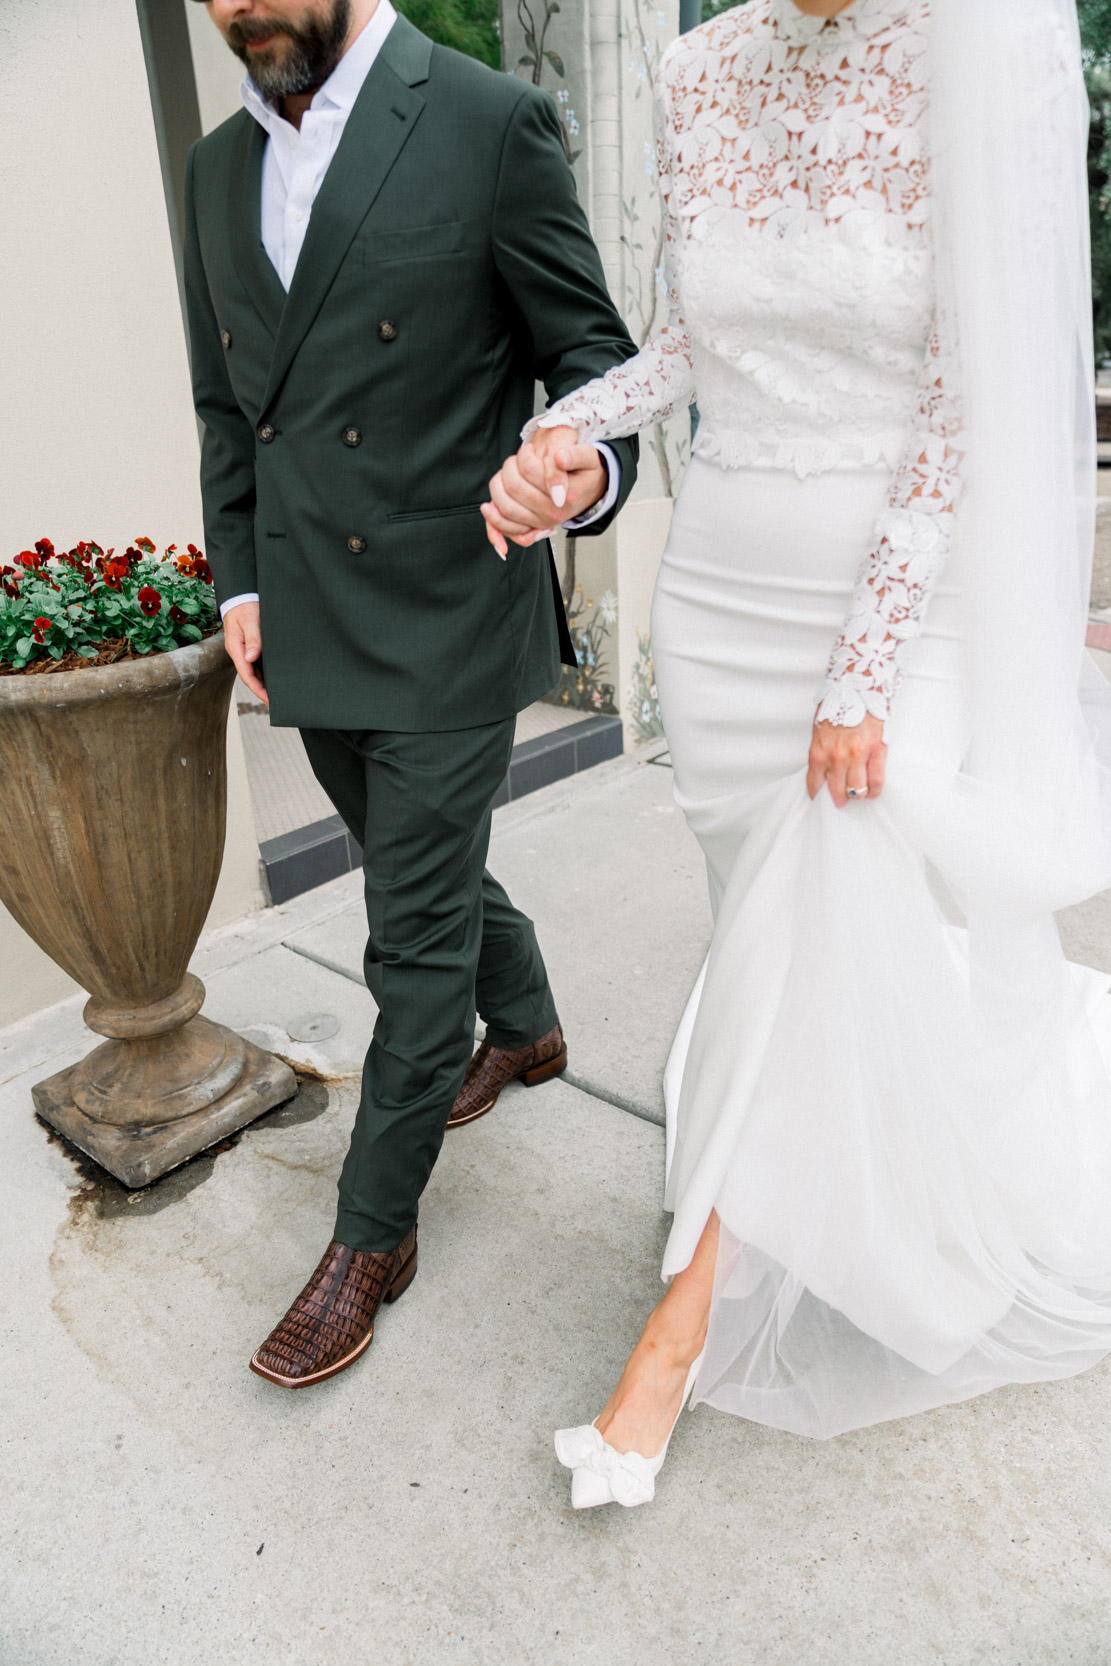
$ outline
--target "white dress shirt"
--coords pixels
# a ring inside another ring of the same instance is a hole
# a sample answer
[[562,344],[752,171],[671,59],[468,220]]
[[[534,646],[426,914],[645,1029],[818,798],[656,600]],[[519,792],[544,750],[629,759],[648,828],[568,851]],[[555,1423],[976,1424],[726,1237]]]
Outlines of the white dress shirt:
[[[338,63],[336,69],[314,95],[299,130],[281,116],[277,107],[262,96],[248,74],[240,87],[243,105],[268,133],[262,164],[261,229],[263,245],[287,293],[290,287],[318,191],[338,147],[354,103],[398,15],[390,0],[379,0],[374,13]],[[598,445],[608,471],[608,488],[602,499],[582,516],[565,524],[570,528],[584,527],[611,510],[620,486],[620,465],[609,446]],[[258,593],[241,593],[221,605],[221,616],[243,602],[258,600]]]

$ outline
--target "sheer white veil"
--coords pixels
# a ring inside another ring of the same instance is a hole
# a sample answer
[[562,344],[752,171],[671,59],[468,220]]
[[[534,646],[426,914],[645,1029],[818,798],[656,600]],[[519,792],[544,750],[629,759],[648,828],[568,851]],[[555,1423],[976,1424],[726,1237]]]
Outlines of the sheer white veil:
[[[951,574],[962,590],[962,633],[972,741],[953,811],[962,826],[964,881],[980,909],[1027,916],[1078,901],[1111,884],[1110,694],[1084,649],[1094,535],[1095,473],[1091,291],[1086,154],[1088,119],[1075,0],[933,0],[931,107],[939,301],[944,360],[955,363],[966,431],[966,491],[959,507]],[[1010,834],[998,838],[1001,813]]]
[[[932,635],[942,649],[905,688],[918,721],[899,731],[899,693],[893,709],[887,791],[877,803],[837,811],[825,793],[808,802],[801,775],[784,779],[747,807],[742,846],[718,909],[712,949],[667,1068],[670,1156],[667,1201],[676,1214],[664,1261],[665,1276],[688,1264],[713,1207],[723,1223],[713,1313],[695,1398],[780,1427],[822,1436],[966,1398],[1002,1383],[1045,1380],[1083,1370],[1111,1348],[1111,979],[1066,963],[1052,913],[1111,885],[1111,697],[1084,650],[1094,526],[1094,415],[1084,91],[1075,0],[932,0],[930,104],[942,375],[962,405],[962,498]],[[725,827],[737,808],[726,798],[705,806],[703,828]],[[958,637],[963,688],[952,692],[951,633]]]

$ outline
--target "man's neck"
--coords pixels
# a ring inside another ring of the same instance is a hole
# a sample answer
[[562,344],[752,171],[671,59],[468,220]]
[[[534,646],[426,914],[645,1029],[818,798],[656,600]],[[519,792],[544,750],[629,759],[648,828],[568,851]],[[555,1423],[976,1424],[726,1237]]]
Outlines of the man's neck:
[[[302,93],[284,96],[279,100],[278,109],[282,118],[299,131],[303,116],[310,107],[318,87]],[[355,0],[352,10],[352,21],[340,58],[344,57],[377,10],[379,0]]]

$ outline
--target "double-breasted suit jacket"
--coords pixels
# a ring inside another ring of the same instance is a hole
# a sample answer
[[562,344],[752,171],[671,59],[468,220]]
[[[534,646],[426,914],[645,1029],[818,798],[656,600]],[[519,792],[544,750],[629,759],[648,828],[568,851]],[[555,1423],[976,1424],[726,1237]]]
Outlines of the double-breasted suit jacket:
[[[634,347],[612,304],[560,142],[557,113],[547,94],[436,45],[399,18],[367,77],[319,192],[288,296],[265,251],[260,232],[261,170],[266,134],[245,110],[193,146],[187,177],[186,280],[196,404],[204,425],[202,474],[207,550],[221,601],[251,590],[260,594],[265,673],[274,723],[306,727],[414,731],[465,728],[509,717],[555,685],[561,657],[573,661],[549,547],[511,548],[504,563],[489,545],[480,511],[491,474],[517,445],[540,379],[553,400],[632,355]],[[623,473],[618,508],[635,481],[636,441],[615,442]]]

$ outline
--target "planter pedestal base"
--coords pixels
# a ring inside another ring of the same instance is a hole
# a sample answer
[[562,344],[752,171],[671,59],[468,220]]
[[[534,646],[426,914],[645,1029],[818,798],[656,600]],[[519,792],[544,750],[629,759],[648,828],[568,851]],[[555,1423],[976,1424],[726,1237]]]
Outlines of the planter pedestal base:
[[[130,1189],[141,1188],[294,1096],[298,1088],[292,1069],[278,1058],[234,1036],[235,1050],[245,1049],[244,1066],[233,1086],[205,1107],[169,1121],[151,1124],[109,1122],[92,1117],[75,1103],[72,1095],[73,1079],[84,1060],[33,1086],[32,1095],[38,1115]],[[231,1044],[233,1032],[225,1032]]]

